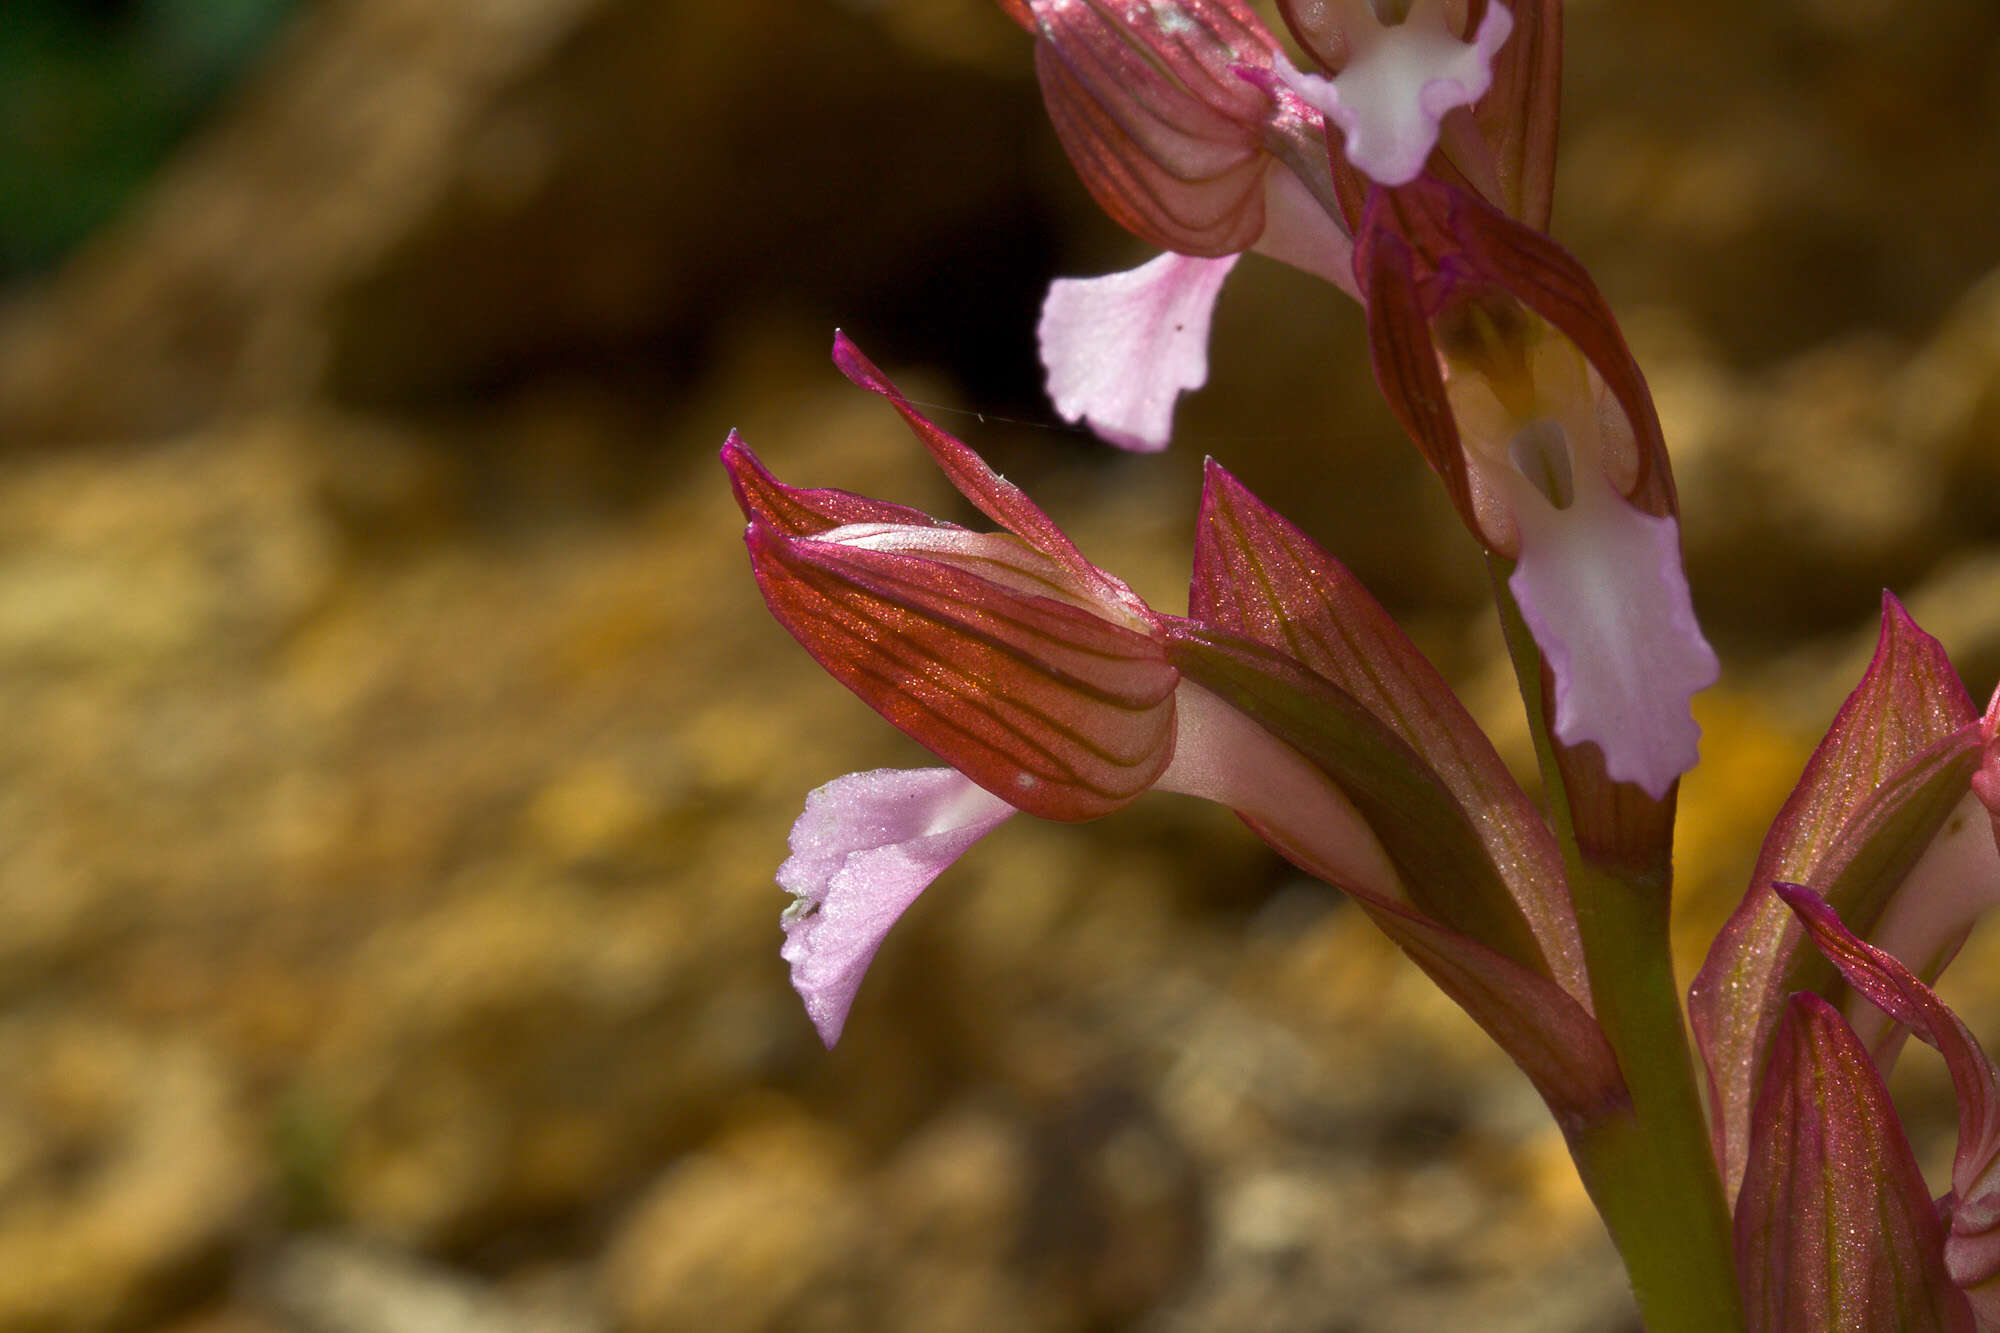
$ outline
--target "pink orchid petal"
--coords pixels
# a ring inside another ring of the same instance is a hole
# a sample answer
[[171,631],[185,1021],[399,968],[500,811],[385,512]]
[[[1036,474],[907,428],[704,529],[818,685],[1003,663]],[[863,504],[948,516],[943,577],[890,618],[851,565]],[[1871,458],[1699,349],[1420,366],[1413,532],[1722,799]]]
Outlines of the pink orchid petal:
[[1258,63],[1273,43],[1253,14],[1239,5],[1110,4],[1081,0],[1034,0],[1039,32],[1034,63],[1052,125],[1084,184],[1112,218],[1150,243],[1187,254],[1219,255],[1243,250],[1262,230],[1260,181],[1274,161],[1264,142],[1272,133],[1268,95],[1229,72],[1238,62]]
[[[1873,945],[1892,954],[1919,975],[1936,978],[1955,957],[1979,917],[2000,904],[2000,848],[1990,834],[1987,813],[1975,795],[1968,793],[1950,813],[1898,887],[1868,937]],[[1885,1069],[1893,1062],[1894,1047],[1883,1045],[1881,1025],[1868,1016],[1849,1017]]]
[[1530,485],[1519,485],[1515,512],[1521,535],[1520,557],[1509,585],[1555,676],[1555,734],[1568,747],[1595,741],[1613,780],[1636,783],[1657,801],[1697,760],[1700,729],[1691,716],[1688,700],[1719,677],[1719,663],[1696,623],[1681,558],[1676,520],[1647,514],[1626,503],[1593,466],[1576,477],[1572,504],[1559,510]]
[[1175,756],[1156,784],[1156,789],[1186,794],[1229,806],[1276,841],[1282,841],[1295,860],[1311,866],[1318,877],[1363,897],[1391,901],[1406,899],[1406,892],[1386,851],[1354,804],[1325,773],[1274,733],[1199,685],[1183,680],[1176,689],[1177,734]]
[[789,536],[814,536],[849,524],[866,523],[897,524],[953,531],[956,527],[909,507],[833,489],[804,489],[786,485],[769,472],[735,430],[730,431],[720,455],[736,498],[746,518],[759,520]]
[[1503,197],[1495,201],[1509,214],[1539,232],[1548,230],[1552,202],[1562,69],[1562,0],[1522,0],[1513,8],[1514,30],[1494,61],[1492,85],[1471,112],[1484,139],[1490,144]]
[[[1152,785],[1172,757],[1174,729],[1173,690],[1178,678],[1157,638],[1090,607],[1049,596],[1058,567],[1004,554],[1011,537],[895,528],[905,549],[875,549],[884,530],[865,527],[860,546],[837,539],[856,529],[837,529],[824,538],[788,538],[755,521],[745,533],[754,571],[771,613],[829,673],[892,723],[965,775],[1030,813],[1058,820],[1085,820],[1123,807]],[[918,538],[949,539],[949,549],[924,547]]]
[[1466,454],[1450,404],[1440,364],[1422,294],[1419,258],[1400,227],[1392,191],[1374,190],[1354,247],[1354,265],[1366,308],[1373,374],[1386,402],[1443,483],[1448,497],[1471,531],[1485,541],[1478,505],[1471,488]]
[[1440,121],[1449,110],[1476,102],[1491,85],[1493,60],[1513,29],[1511,13],[1496,0],[1490,3],[1472,43],[1461,42],[1448,29],[1443,0],[1417,0],[1403,23],[1370,31],[1364,26],[1349,34],[1353,52],[1341,71],[1330,79],[1296,71],[1280,52],[1275,57],[1277,70],[1298,96],[1344,132],[1346,159],[1380,184],[1405,185],[1419,176],[1437,140]]
[[1213,309],[1223,282],[1240,256],[1207,259],[1168,252],[1133,270],[1092,279],[1059,279],[1051,285],[1037,332],[1050,396],[1065,421],[1086,421],[1099,436],[1123,449],[1158,452],[1169,442],[1175,399],[1181,391],[1200,387],[1207,379],[1207,344]]
[[[1569,1134],[1630,1106],[1629,1092],[1603,1032],[1585,1006],[1547,974],[1525,929],[1496,928],[1496,913],[1433,893],[1430,907],[1415,900],[1410,890],[1457,883],[1459,875],[1407,877],[1394,870],[1398,859],[1428,870],[1443,862],[1477,875],[1466,854],[1484,856],[1446,790],[1408,747],[1352,697],[1282,653],[1191,620],[1168,625],[1183,678],[1176,704],[1185,720],[1174,762],[1158,785],[1230,804],[1269,845],[1302,869],[1352,894],[1370,917],[1521,1066]],[[1298,766],[1302,757],[1340,789],[1336,796]],[[1350,804],[1362,823],[1340,811]]]
[[780,954],[791,966],[792,983],[827,1048],[836,1044],[862,979],[888,931],[925,888],[970,847],[1016,811],[949,767],[913,770],[880,770],[847,774],[813,791],[790,834],[791,857],[777,871],[777,882],[796,897],[781,921],[786,938]]

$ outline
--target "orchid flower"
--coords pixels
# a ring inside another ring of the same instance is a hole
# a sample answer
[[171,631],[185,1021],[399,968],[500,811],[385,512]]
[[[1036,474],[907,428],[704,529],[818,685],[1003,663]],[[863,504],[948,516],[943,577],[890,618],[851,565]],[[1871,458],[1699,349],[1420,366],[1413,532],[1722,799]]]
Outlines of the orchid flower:
[[1687,701],[1717,678],[1719,664],[1696,624],[1681,559],[1675,498],[1666,451],[1649,392],[1605,302],[1579,264],[1556,244],[1471,194],[1425,179],[1398,190],[1373,190],[1358,238],[1355,264],[1366,296],[1376,379],[1392,408],[1441,478],[1468,527],[1494,555],[1513,564],[1507,583],[1552,675],[1552,723],[1561,758],[1583,770],[1593,761],[1578,751],[1592,744],[1612,782],[1633,784],[1658,803],[1696,759],[1698,731]]
[[[1301,74],[1238,0],[1171,0],[1128,8],[1097,0],[1027,0],[1012,11],[1036,22],[1038,69],[1057,132],[1107,212],[1171,251],[1136,270],[1086,282],[1058,281],[1045,307],[1039,335],[1058,412],[1126,448],[1164,448],[1177,394],[1204,382],[1212,306],[1239,251],[1315,229],[1319,254],[1351,259],[1352,275],[1330,274],[1366,302],[1381,384],[1486,547],[1516,564],[1510,588],[1553,674],[1552,730],[1581,776],[1637,785],[1657,804],[1698,755],[1688,698],[1715,680],[1719,667],[1696,623],[1682,565],[1672,489],[1649,395],[1606,307],[1575,261],[1503,210],[1545,219],[1554,135],[1559,10],[1528,4],[1518,54],[1502,69],[1497,60],[1516,24],[1499,0],[1483,4],[1469,43],[1451,32],[1443,0],[1416,0],[1391,24],[1364,0],[1283,7],[1288,24],[1333,77]],[[1421,176],[1449,112],[1466,114],[1498,85],[1496,104],[1447,160],[1456,185]],[[1347,148],[1319,165],[1306,146],[1332,122]]]
[[1894,1060],[1904,1031],[1841,990],[1837,979],[1806,943],[1793,911],[1770,886],[1777,882],[1810,883],[1853,932],[1933,981],[1959,949],[1978,914],[2000,903],[2000,840],[1982,790],[2000,757],[2000,696],[1981,718],[1940,644],[1919,628],[1895,598],[1885,594],[1879,645],[1861,680],[1842,706],[1769,832],[1743,901],[1719,933],[1689,993],[1689,1011],[1709,1081],[1715,1154],[1728,1192],[1737,1191],[1749,1150],[1758,1080],[1788,996],[1803,990],[1846,1005],[1844,1018],[1885,1073]]
[[1337,787],[1289,748],[1181,676],[1171,662],[1163,622],[1125,584],[1087,561],[1040,509],[960,443],[924,419],[851,343],[839,337],[834,359],[849,378],[891,400],[964,496],[1005,529],[998,533],[973,533],[909,509],[834,491],[803,491],[777,482],[733,434],[722,453],[745,516],[753,567],[772,612],[836,678],[952,766],[939,771],[850,775],[813,793],[780,879],[797,897],[785,921],[795,984],[828,1045],[837,1038],[868,962],[896,917],[937,874],[1016,809],[1068,821],[1117,810],[1154,786],[1224,799],[1291,830],[1331,877],[1393,900],[1404,896],[1381,846]]
[[867,968],[894,922],[941,872],[1018,810],[1062,821],[1103,816],[1156,789],[1226,803],[1281,854],[1350,894],[1515,1057],[1570,1127],[1625,1104],[1618,1069],[1594,1021],[1559,856],[1548,828],[1444,682],[1347,573],[1215,467],[1205,496],[1192,619],[1162,615],[1079,552],[1045,514],[959,442],[928,421],[842,336],[833,353],[842,371],[895,406],[962,494],[1004,530],[978,534],[891,503],[778,482],[733,434],[722,453],[743,512],[753,567],[772,614],[840,681],[950,767],[851,774],[814,791],[795,827],[779,882],[795,896],[783,919],[793,980],[823,1041],[837,1040]]

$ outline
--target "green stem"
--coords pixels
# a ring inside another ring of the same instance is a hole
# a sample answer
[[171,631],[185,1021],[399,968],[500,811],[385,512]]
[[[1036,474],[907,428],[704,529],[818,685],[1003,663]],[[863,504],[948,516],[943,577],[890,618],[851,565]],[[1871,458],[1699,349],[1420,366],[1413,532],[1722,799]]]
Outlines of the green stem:
[[1626,1264],[1649,1333],[1729,1333],[1744,1327],[1735,1272],[1731,1221],[1709,1144],[1673,968],[1669,941],[1670,869],[1643,872],[1592,863],[1581,850],[1543,705],[1542,658],[1507,588],[1502,564],[1493,562],[1496,599],[1526,708],[1554,829],[1561,844],[1591,985],[1593,1008],[1618,1060],[1632,1098],[1631,1108],[1573,1131],[1569,1143],[1580,1174]]

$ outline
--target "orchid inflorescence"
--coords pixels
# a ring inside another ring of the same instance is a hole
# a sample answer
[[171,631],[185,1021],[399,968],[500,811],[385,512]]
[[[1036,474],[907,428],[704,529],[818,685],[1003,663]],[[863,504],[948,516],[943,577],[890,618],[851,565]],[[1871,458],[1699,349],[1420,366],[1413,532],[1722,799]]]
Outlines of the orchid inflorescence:
[[[1935,641],[1886,595],[1879,649],[1771,828],[1745,898],[1716,940],[1688,998],[1694,1059],[1666,948],[1677,781],[1698,758],[1690,700],[1719,674],[1691,609],[1666,442],[1644,378],[1602,296],[1580,263],[1548,237],[1562,48],[1560,0],[1278,0],[1298,61],[1241,0],[999,0],[1034,39],[1034,64],[1058,138],[1109,215],[1164,253],[1128,273],[1054,283],[1037,330],[1051,398],[1061,416],[1128,450],[1165,448],[1178,395],[1205,382],[1210,313],[1242,253],[1255,250],[1325,279],[1363,305],[1376,382],[1485,552],[1543,771],[1543,803],[1531,799],[1439,674],[1346,568],[1212,461],[1207,464],[1187,616],[1157,610],[1082,553],[1038,506],[920,412],[846,337],[835,335],[835,365],[898,412],[957,490],[1001,530],[974,532],[901,505],[779,482],[733,433],[722,450],[770,611],[826,669],[946,766],[849,774],[813,791],[790,836],[783,957],[821,1039],[836,1042],[869,964],[899,915],[954,861],[1017,812],[1063,821],[1105,816],[1157,788],[1223,803],[1293,864],[1343,890],[1515,1060],[1553,1112],[1655,1330],[2000,1329],[2000,1073],[1930,987],[2000,888],[2000,693],[1982,715]],[[1961,1111],[1950,1193],[1933,1203],[1882,1081],[1910,1032],[1943,1052]]]

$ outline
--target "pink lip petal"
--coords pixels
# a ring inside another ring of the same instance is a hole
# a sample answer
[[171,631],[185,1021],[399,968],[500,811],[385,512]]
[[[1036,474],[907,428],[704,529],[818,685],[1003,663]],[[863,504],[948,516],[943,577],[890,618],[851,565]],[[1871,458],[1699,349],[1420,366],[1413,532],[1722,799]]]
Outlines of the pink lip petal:
[[1579,477],[1574,504],[1560,511],[1536,494],[1515,506],[1521,534],[1520,559],[1508,583],[1556,678],[1556,734],[1568,746],[1594,741],[1604,752],[1607,773],[1618,781],[1636,783],[1657,801],[1697,759],[1699,728],[1688,709],[1691,696],[1719,679],[1719,663],[1695,621],[1673,518],[1642,513],[1617,496],[1600,472]]
[[784,915],[782,956],[791,966],[792,982],[826,1047],[836,1044],[865,973],[888,931],[928,885],[979,840],[1016,811],[949,767],[913,770],[878,770],[844,775],[812,792],[790,835],[791,856],[777,871],[778,883],[797,899]]
[[1167,252],[1133,270],[1091,279],[1057,279],[1051,286],[1037,331],[1051,399],[1066,421],[1086,421],[1099,436],[1121,448],[1150,452],[1164,449],[1170,439],[1174,404],[1180,392],[1203,386],[1207,377],[1207,345],[1213,309],[1223,282],[1240,255],[1208,259]]

